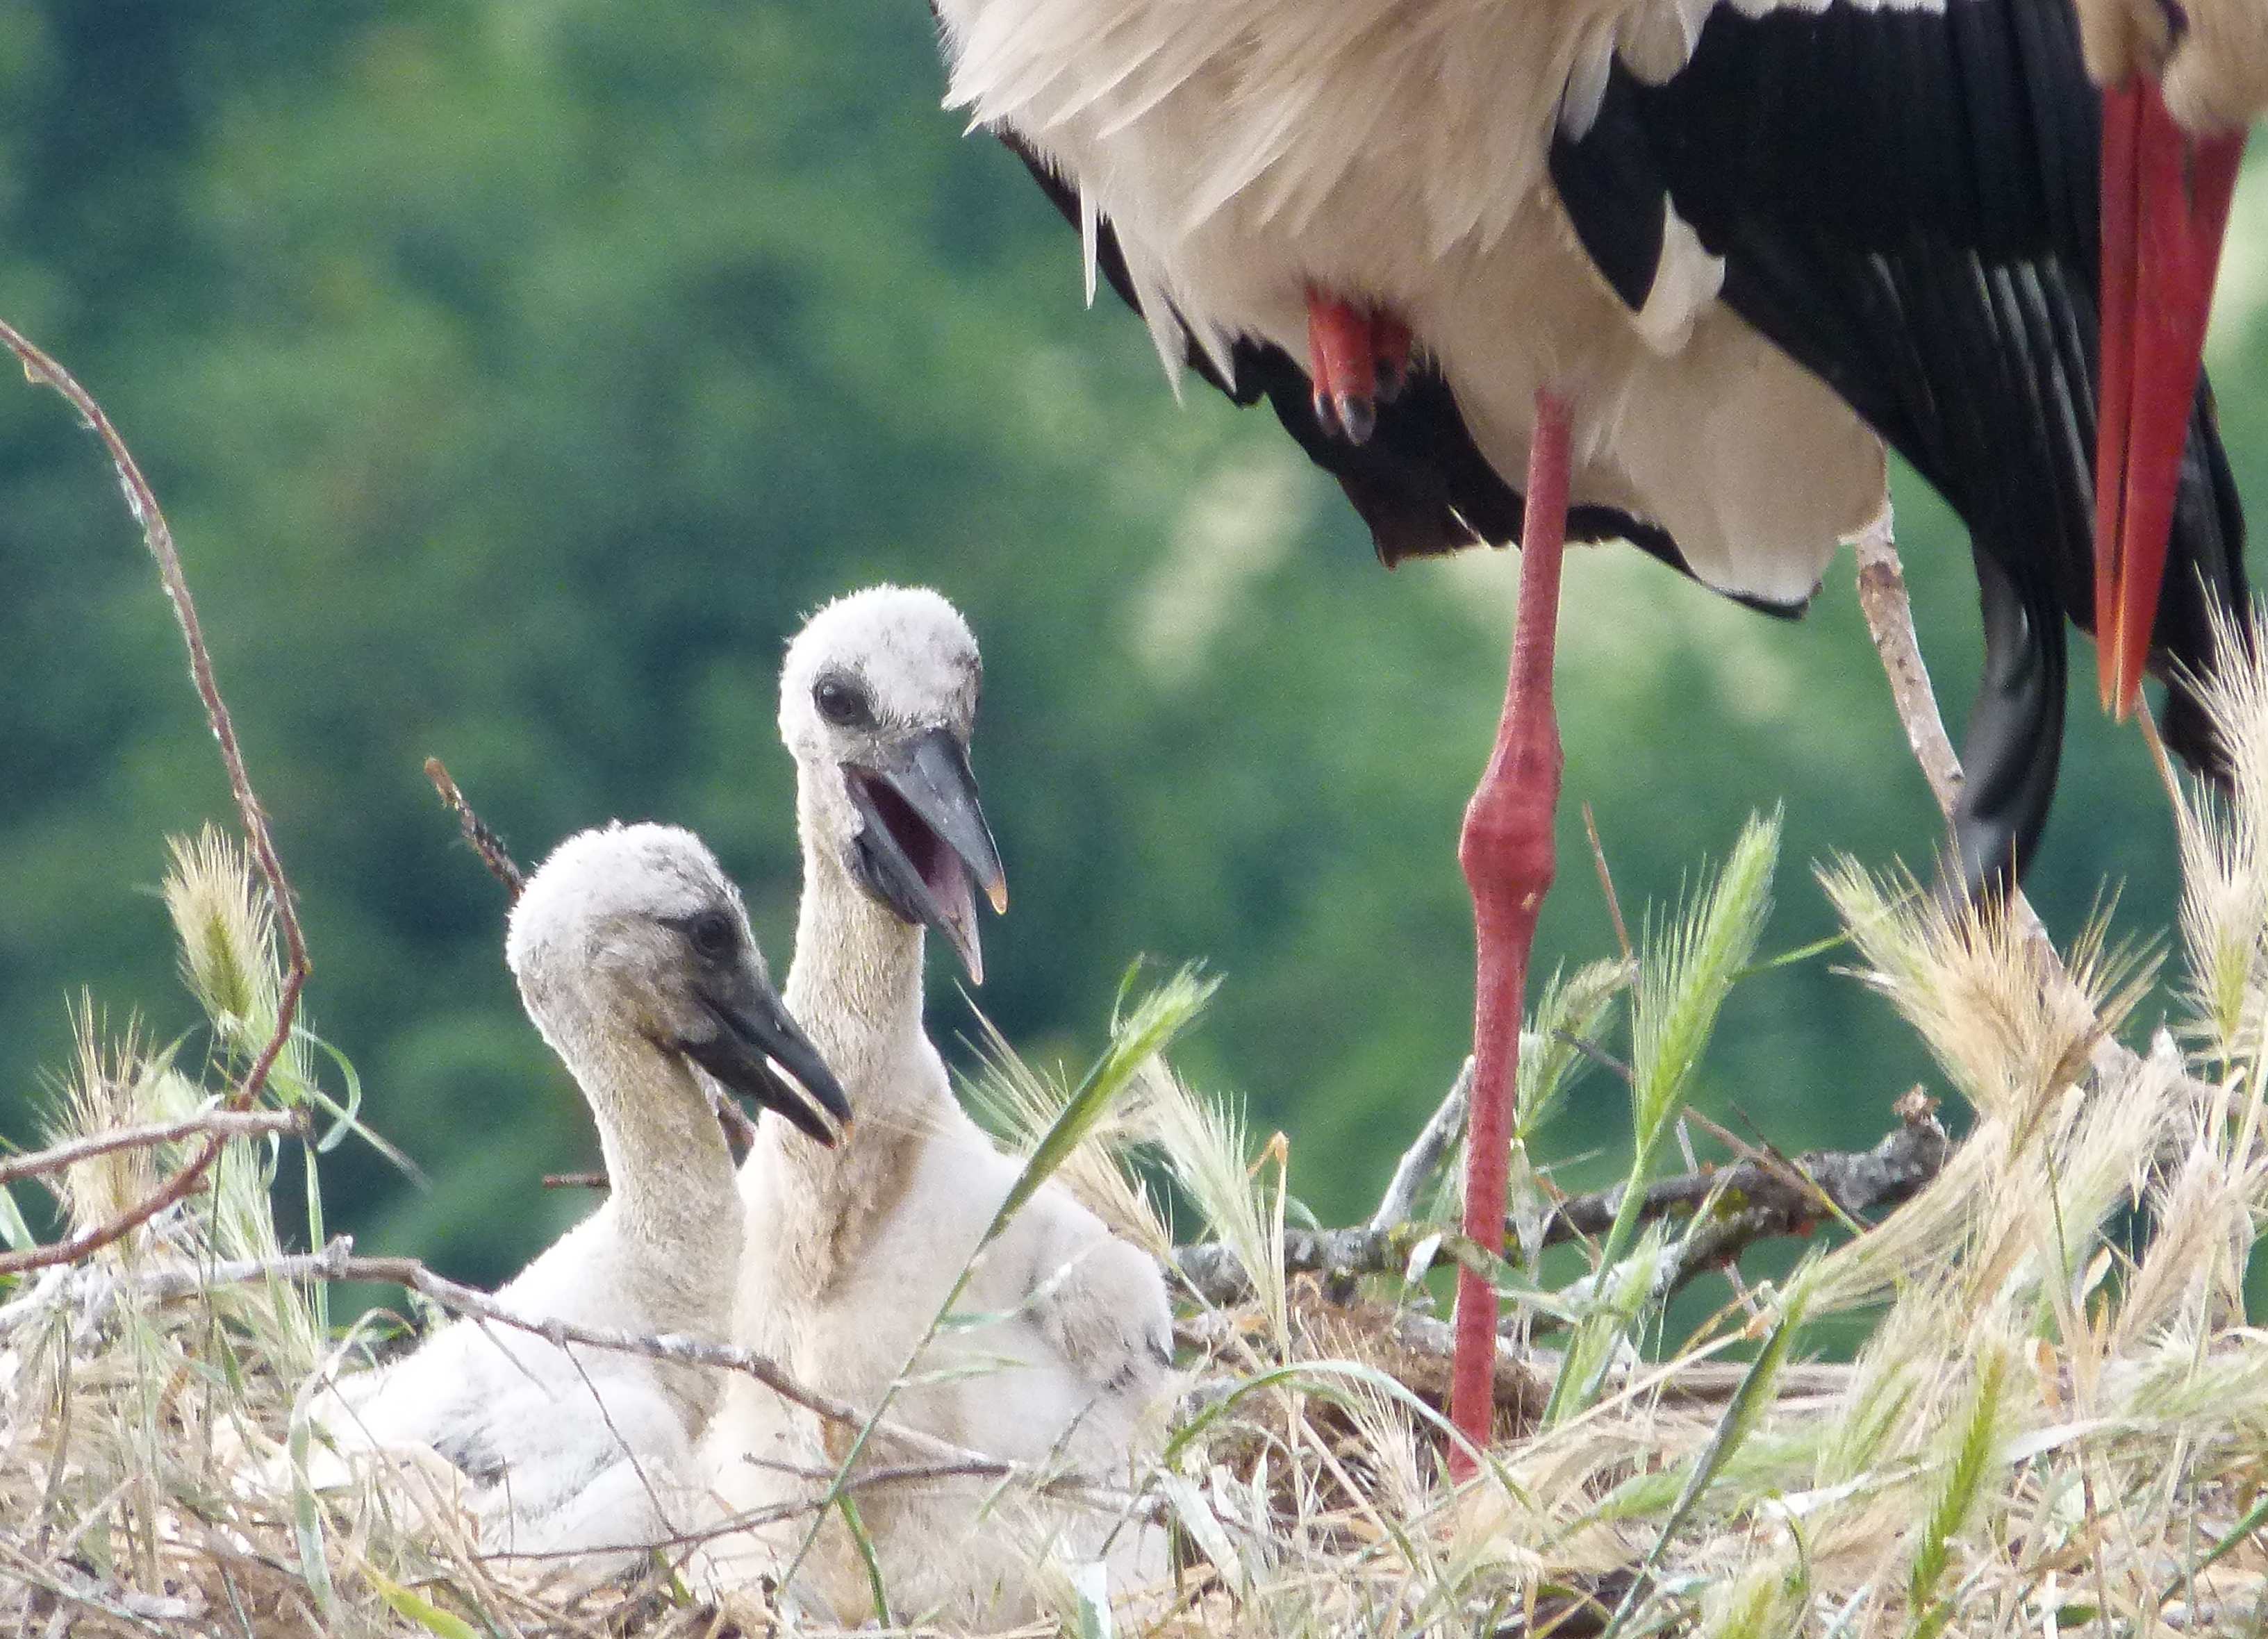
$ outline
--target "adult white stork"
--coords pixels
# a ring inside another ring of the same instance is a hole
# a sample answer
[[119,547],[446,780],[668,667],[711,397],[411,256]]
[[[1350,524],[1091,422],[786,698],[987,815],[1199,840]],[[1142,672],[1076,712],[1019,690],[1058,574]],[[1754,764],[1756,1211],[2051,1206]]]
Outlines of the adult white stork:
[[[1479,936],[1469,1231],[1492,1245],[1502,1234],[1503,1122],[1535,913],[1550,883],[1560,754],[1549,692],[1562,540],[1625,538],[1730,596],[1792,614],[1804,605],[1836,544],[1878,516],[1887,441],[1940,489],[1969,525],[1985,614],[1986,668],[1965,744],[1958,867],[1973,889],[2019,874],[2036,843],[2057,775],[2066,680],[2065,621],[2093,627],[2092,467],[2102,114],[2066,0],[935,0],[954,105],[1013,147],[1083,236],[1090,290],[1100,273],[1145,317],[1170,372],[1185,363],[1240,403],[1267,398],[1292,436],[1340,481],[1386,559],[1524,540],[1520,624],[1505,718],[1461,846]],[[2179,451],[2166,599],[2143,624],[2153,667],[2212,669],[2211,599],[2242,607],[2242,516],[2203,393],[2148,406]],[[1459,1290],[1458,1420],[1484,1429],[1494,1296],[1471,1278]],[[2215,762],[2210,726],[2176,684],[2166,739],[2196,767]]]

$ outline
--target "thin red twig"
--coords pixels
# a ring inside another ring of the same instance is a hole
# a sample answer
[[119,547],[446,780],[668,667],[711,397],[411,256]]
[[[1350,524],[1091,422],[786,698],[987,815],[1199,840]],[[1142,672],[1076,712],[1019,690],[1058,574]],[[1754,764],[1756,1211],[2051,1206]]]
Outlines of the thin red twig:
[[1635,956],[1590,802],[1587,799],[1580,806],[1593,858],[1623,961],[1627,966],[1635,963]]
[[439,757],[429,755],[423,766],[429,780],[456,818],[464,838],[506,891],[508,903],[516,903],[524,887],[525,876],[497,834],[473,810]]

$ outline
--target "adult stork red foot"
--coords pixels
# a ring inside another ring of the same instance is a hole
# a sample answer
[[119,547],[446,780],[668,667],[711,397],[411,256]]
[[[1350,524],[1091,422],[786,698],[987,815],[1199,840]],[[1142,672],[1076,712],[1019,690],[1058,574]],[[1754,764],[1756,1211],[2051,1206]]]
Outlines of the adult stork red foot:
[[1368,440],[1375,428],[1378,404],[1392,401],[1407,379],[1413,341],[1408,326],[1389,312],[1310,287],[1307,296],[1309,368],[1315,421],[1323,430],[1359,445]]
[[2155,82],[2133,77],[2105,92],[2102,170],[2101,336],[2095,504],[2098,663],[2103,706],[2123,721],[2135,708],[2152,641],[2189,430],[2188,409],[2197,390],[2213,285],[2245,137],[2243,130],[2193,137],[2177,124]]

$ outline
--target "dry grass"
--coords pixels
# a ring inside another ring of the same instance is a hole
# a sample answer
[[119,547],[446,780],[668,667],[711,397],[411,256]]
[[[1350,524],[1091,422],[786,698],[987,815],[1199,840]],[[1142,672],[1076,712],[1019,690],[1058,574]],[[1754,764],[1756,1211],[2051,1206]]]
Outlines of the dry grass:
[[[2139,1057],[2105,1053],[2154,969],[2092,934],[2061,964],[2007,927],[1949,913],[1909,882],[1838,862],[1821,873],[1875,986],[1911,1021],[1971,1117],[1970,1137],[1938,1180],[1876,1230],[1820,1251],[1648,1361],[1675,1249],[1658,1224],[1626,1238],[1627,1255],[1527,1309],[1499,1369],[1500,1436],[1479,1479],[1445,1481],[1441,1328],[1417,1285],[1286,1278],[1280,1265],[1290,1160],[1281,1140],[1256,1143],[1233,1107],[1195,1095],[1128,1031],[1171,1037],[1150,1003],[1130,1008],[1108,1068],[1067,1088],[990,1043],[981,1089],[1012,1143],[1052,1158],[1073,1127],[1083,1137],[1057,1173],[1129,1235],[1165,1251],[1160,1181],[1256,1275],[1252,1299],[1230,1311],[1184,1297],[1189,1387],[1168,1446],[1140,1478],[1138,1503],[1174,1525],[1182,1570],[1171,1590],[1118,1590],[1117,1632],[1258,1635],[1500,1632],[1854,1635],[2255,1630],[2268,1613],[2268,1337],[2246,1326],[2242,1290],[2268,1177],[2259,1099],[2268,960],[2268,674],[2223,689],[2240,775],[2233,804],[2185,813],[2179,990],[2191,1017]],[[681,1634],[726,1626],[673,1575],[671,1550],[628,1583],[578,1591],[547,1566],[482,1560],[446,1498],[400,1474],[320,1494],[303,1483],[308,1385],[364,1337],[332,1327],[319,1283],[241,1276],[283,1254],[268,1187],[278,1164],[313,1165],[312,1143],[236,1140],[203,1187],[136,1233],[75,1266],[26,1276],[0,1307],[0,1610],[28,1633]],[[195,1070],[80,1008],[77,1061],[54,1104],[55,1137],[195,1116],[236,1086],[273,1019],[284,968],[256,876],[210,836],[177,849],[167,893],[189,981],[213,1021],[210,1060]],[[1613,971],[1584,975],[1549,1010],[1631,1044],[1634,1127],[1656,1149],[1771,878],[1770,827],[1755,829],[1641,959],[1634,985]],[[112,1216],[176,1165],[193,1137],[88,1159],[44,1179],[75,1228]],[[261,1092],[262,1107],[309,1112],[335,1136],[355,1124],[352,1091],[326,1092],[317,1071],[342,1077],[303,1030]],[[1091,1571],[1063,1565],[1043,1576],[1070,1632],[1106,1630]],[[1867,1340],[1847,1363],[1815,1359],[1816,1323],[1858,1312]]]

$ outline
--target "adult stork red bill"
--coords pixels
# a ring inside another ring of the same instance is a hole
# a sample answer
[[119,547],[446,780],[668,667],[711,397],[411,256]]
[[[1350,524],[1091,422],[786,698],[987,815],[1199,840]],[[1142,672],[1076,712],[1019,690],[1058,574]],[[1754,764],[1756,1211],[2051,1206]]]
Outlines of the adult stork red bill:
[[2122,720],[2134,711],[2150,647],[2188,431],[2184,412],[2197,390],[2215,278],[2246,135],[2243,129],[2193,137],[2177,123],[2158,84],[2135,76],[2105,92],[2102,171],[2102,289],[2096,505],[2098,659],[2103,706]]
[[[1984,612],[1985,668],[1966,739],[1955,868],[1974,892],[2014,881],[2036,849],[2056,781],[2067,688],[2066,623],[2095,627],[2094,463],[2102,113],[2066,0],[935,0],[952,77],[947,99],[1014,148],[1081,235],[1087,267],[1141,312],[1171,371],[1186,365],[1242,404],[1267,398],[1289,433],[1340,482],[1387,562],[1485,542],[1528,542],[1508,710],[1460,849],[1474,891],[1479,950],[1469,1224],[1491,1246],[1502,1237],[1500,1137],[1535,909],[1549,883],[1557,750],[1548,688],[1559,540],[1627,540],[1727,596],[1788,614],[1802,609],[1836,546],[1879,517],[1888,444],[1944,495],[1969,526]],[[2162,600],[2117,633],[2172,682],[2165,738],[2194,767],[2217,763],[2213,731],[2177,675],[2214,669],[2211,603],[2245,610],[2240,511],[2204,389],[2138,408],[2180,452]],[[1469,1274],[1460,1284],[1457,1422],[1484,1433],[1494,1296]]]

